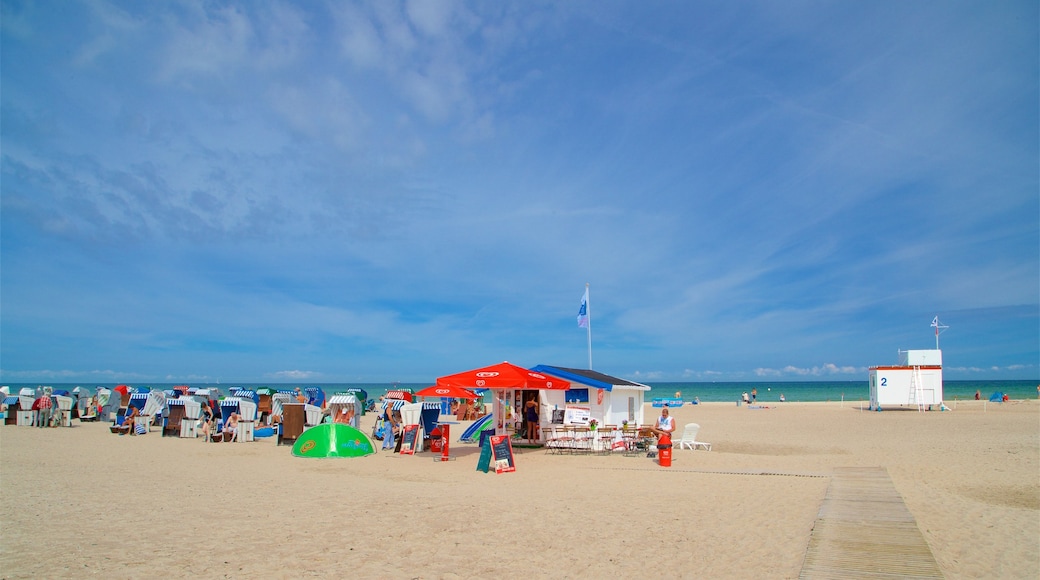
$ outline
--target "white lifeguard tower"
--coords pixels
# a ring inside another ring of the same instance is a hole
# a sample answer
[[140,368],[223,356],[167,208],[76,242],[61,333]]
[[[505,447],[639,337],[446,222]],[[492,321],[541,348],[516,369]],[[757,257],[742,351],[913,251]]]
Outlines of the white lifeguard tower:
[[900,351],[899,365],[870,367],[869,372],[870,408],[875,411],[882,407],[903,406],[915,407],[922,411],[943,403],[942,361],[941,350],[914,350]]
[[897,365],[869,367],[870,409],[880,411],[882,407],[903,406],[916,407],[919,411],[930,410],[932,406],[943,406],[942,352],[939,348],[939,334],[948,327],[942,324],[936,316],[930,325],[935,329],[936,349],[899,351],[899,361]]

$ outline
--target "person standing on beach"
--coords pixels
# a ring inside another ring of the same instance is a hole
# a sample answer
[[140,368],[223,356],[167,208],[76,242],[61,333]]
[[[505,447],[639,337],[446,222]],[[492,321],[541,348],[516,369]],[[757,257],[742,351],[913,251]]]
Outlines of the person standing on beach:
[[384,413],[383,442],[382,449],[385,450],[389,449],[393,450],[395,446],[395,439],[394,432],[396,425],[394,421],[393,411],[391,409],[393,404],[387,404],[384,408]]
[[977,401],[981,399],[981,395],[980,390],[977,389],[975,393],[975,400]]
[[751,402],[753,403],[757,401],[757,388],[753,388],[751,392]]
[[538,438],[537,430],[539,425],[538,404],[534,399],[527,401],[525,408],[525,419],[527,423],[527,429],[526,431],[527,439],[530,444],[534,444]]

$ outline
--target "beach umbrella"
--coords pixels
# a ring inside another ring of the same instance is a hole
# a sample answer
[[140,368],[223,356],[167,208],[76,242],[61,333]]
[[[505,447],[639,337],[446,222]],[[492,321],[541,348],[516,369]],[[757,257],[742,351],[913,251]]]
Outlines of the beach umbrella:
[[416,392],[416,396],[431,397],[443,397],[458,398],[472,400],[478,398],[476,394],[465,388],[453,385],[434,385]]
[[302,433],[293,446],[292,452],[293,456],[315,458],[346,457],[359,457],[375,453],[375,448],[370,438],[360,430],[349,425],[338,423],[326,423],[309,428]]
[[535,389],[566,390],[570,388],[570,383],[566,380],[532,371],[507,362],[437,378],[437,386],[457,386],[469,389],[476,388],[501,389]]
[[126,396],[129,392],[129,387],[126,385],[121,384],[116,386],[113,390],[119,393],[124,396]]

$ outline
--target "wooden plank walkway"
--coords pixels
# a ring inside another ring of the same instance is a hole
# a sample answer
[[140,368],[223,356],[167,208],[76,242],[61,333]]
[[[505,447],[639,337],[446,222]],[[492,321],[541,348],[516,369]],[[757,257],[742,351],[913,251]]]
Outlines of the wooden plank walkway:
[[799,577],[804,579],[943,578],[942,573],[916,523],[883,467],[836,468],[813,528]]

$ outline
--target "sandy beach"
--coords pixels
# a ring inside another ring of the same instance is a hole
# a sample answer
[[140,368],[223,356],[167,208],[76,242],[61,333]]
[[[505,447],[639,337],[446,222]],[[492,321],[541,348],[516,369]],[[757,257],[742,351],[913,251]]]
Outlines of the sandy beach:
[[[697,439],[713,443],[712,451],[676,450],[671,469],[643,456],[556,456],[540,450],[517,450],[515,474],[477,473],[478,447],[453,442],[451,462],[434,462],[430,453],[408,456],[382,454],[356,459],[299,459],[270,439],[247,443],[214,444],[160,436],[122,437],[110,434],[106,424],[74,423],[74,428],[42,429],[8,426],[0,428],[0,572],[3,578],[146,577],[288,578],[345,576],[370,578],[601,577],[796,578],[799,573],[812,527],[835,467],[880,466],[887,471],[947,578],[1035,578],[1040,576],[1040,403],[1033,400],[1006,403],[960,402],[950,412],[860,411],[858,403],[790,403],[757,410],[722,402],[673,409],[678,425],[696,421],[703,427]],[[375,414],[368,414],[361,425],[369,432]]]

